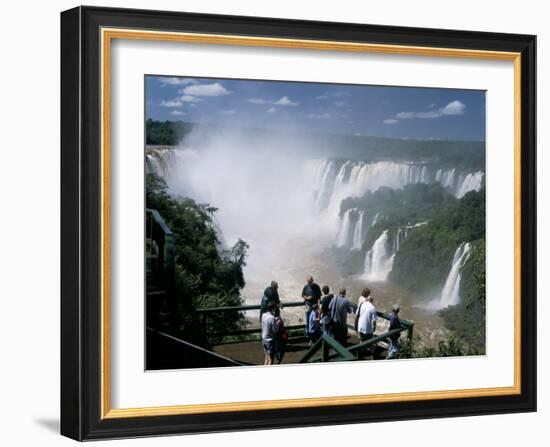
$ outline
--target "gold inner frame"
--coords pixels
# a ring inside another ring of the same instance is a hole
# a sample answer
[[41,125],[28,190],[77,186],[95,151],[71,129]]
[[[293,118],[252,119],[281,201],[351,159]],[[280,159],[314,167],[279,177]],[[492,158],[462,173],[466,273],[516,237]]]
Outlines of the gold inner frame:
[[[512,395],[521,394],[521,179],[521,53],[508,52],[394,45],[275,38],[136,30],[132,29],[101,28],[101,221],[101,419],[240,411],[250,411],[268,409],[298,408],[375,403]],[[514,330],[514,385],[507,387],[484,388],[346,396],[335,396],[312,398],[182,405],[138,408],[111,408],[110,329],[110,150],[110,74],[111,66],[110,52],[112,39],[119,39],[263,47],[391,54],[513,61],[514,65],[514,309],[515,313]]]

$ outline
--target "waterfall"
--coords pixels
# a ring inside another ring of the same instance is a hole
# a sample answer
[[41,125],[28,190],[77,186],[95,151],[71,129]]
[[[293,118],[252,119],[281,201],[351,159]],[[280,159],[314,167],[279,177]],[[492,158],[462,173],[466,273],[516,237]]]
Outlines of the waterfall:
[[483,177],[483,172],[479,171],[477,172],[468,174],[464,178],[459,184],[457,188],[456,195],[457,198],[461,198],[468,192],[473,190],[478,191],[481,189]]
[[313,179],[315,194],[315,207],[318,212],[324,212],[330,217],[339,214],[341,201],[348,197],[361,197],[368,191],[375,191],[381,187],[389,187],[395,189],[400,189],[409,184],[439,182],[444,187],[448,188],[456,197],[460,198],[469,191],[481,189],[483,176],[482,171],[460,174],[456,168],[432,170],[427,164],[406,162],[382,161],[368,163],[360,161],[347,161],[343,163],[327,159],[316,160],[317,165]]
[[341,227],[337,237],[337,247],[345,247],[349,246],[351,234],[351,214],[354,209],[348,209],[344,214]]
[[389,248],[388,230],[385,230],[374,243],[372,248],[366,253],[365,262],[365,267],[363,277],[368,280],[373,281],[385,281],[392,269],[395,253]]
[[175,160],[174,148],[156,147],[150,148],[148,147],[145,152],[145,161],[146,173],[151,173],[165,178],[170,172]]
[[323,160],[317,177],[317,181],[315,185],[316,194],[315,207],[318,211],[325,209],[329,202],[333,192],[333,185],[336,167],[334,161]]
[[461,269],[467,261],[469,257],[471,249],[471,243],[462,243],[456,250],[453,258],[452,265],[441,293],[441,295],[438,308],[445,308],[449,306],[458,304],[460,300],[459,293],[461,278]]
[[360,250],[362,246],[363,242],[363,237],[364,215],[364,211],[359,211],[359,217],[356,223],[353,236],[353,242],[352,249]]

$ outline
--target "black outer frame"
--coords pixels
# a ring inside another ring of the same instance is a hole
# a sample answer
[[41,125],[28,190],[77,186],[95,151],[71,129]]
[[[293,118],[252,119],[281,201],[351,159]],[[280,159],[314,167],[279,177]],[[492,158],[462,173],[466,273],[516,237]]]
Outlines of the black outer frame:
[[[536,36],[524,35],[324,22],[91,7],[78,7],[61,13],[61,434],[79,440],[292,427],[536,411]],[[366,404],[169,416],[156,416],[100,420],[101,401],[100,372],[101,347],[100,336],[101,308],[100,231],[101,203],[100,166],[100,31],[101,27],[135,28],[155,30],[372,43],[516,52],[521,52],[521,189],[521,394],[512,396],[481,397],[374,404]]]

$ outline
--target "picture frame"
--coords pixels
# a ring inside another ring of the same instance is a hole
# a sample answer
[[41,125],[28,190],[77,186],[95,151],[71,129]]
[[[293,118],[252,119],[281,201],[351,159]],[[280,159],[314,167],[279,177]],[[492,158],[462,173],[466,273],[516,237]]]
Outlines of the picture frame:
[[[83,440],[322,425],[536,411],[536,84],[536,36],[525,35],[354,24],[91,7],[78,7],[61,13],[61,434],[77,440]],[[111,45],[116,39],[137,41],[194,42],[204,46],[219,45],[370,54],[505,61],[513,63],[514,81],[514,159],[514,196],[502,199],[514,202],[514,329],[514,386],[473,389],[428,391],[388,394],[301,398],[247,402],[220,402],[196,405],[174,405],[128,408],[112,408],[111,359],[110,340],[112,328],[110,292],[113,279],[110,264],[112,203],[110,199],[111,177],[111,139],[116,130],[111,127]]]

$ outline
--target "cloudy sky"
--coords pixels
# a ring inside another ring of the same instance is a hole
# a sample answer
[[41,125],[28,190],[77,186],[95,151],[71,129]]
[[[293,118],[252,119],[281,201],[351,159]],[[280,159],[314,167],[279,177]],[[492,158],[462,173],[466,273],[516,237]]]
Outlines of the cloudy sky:
[[260,81],[198,78],[146,76],[146,116],[156,120],[179,120],[198,123],[205,123],[262,128],[277,130],[309,131],[341,134],[420,139],[485,140],[485,92],[472,90],[394,87],[274,81]]

